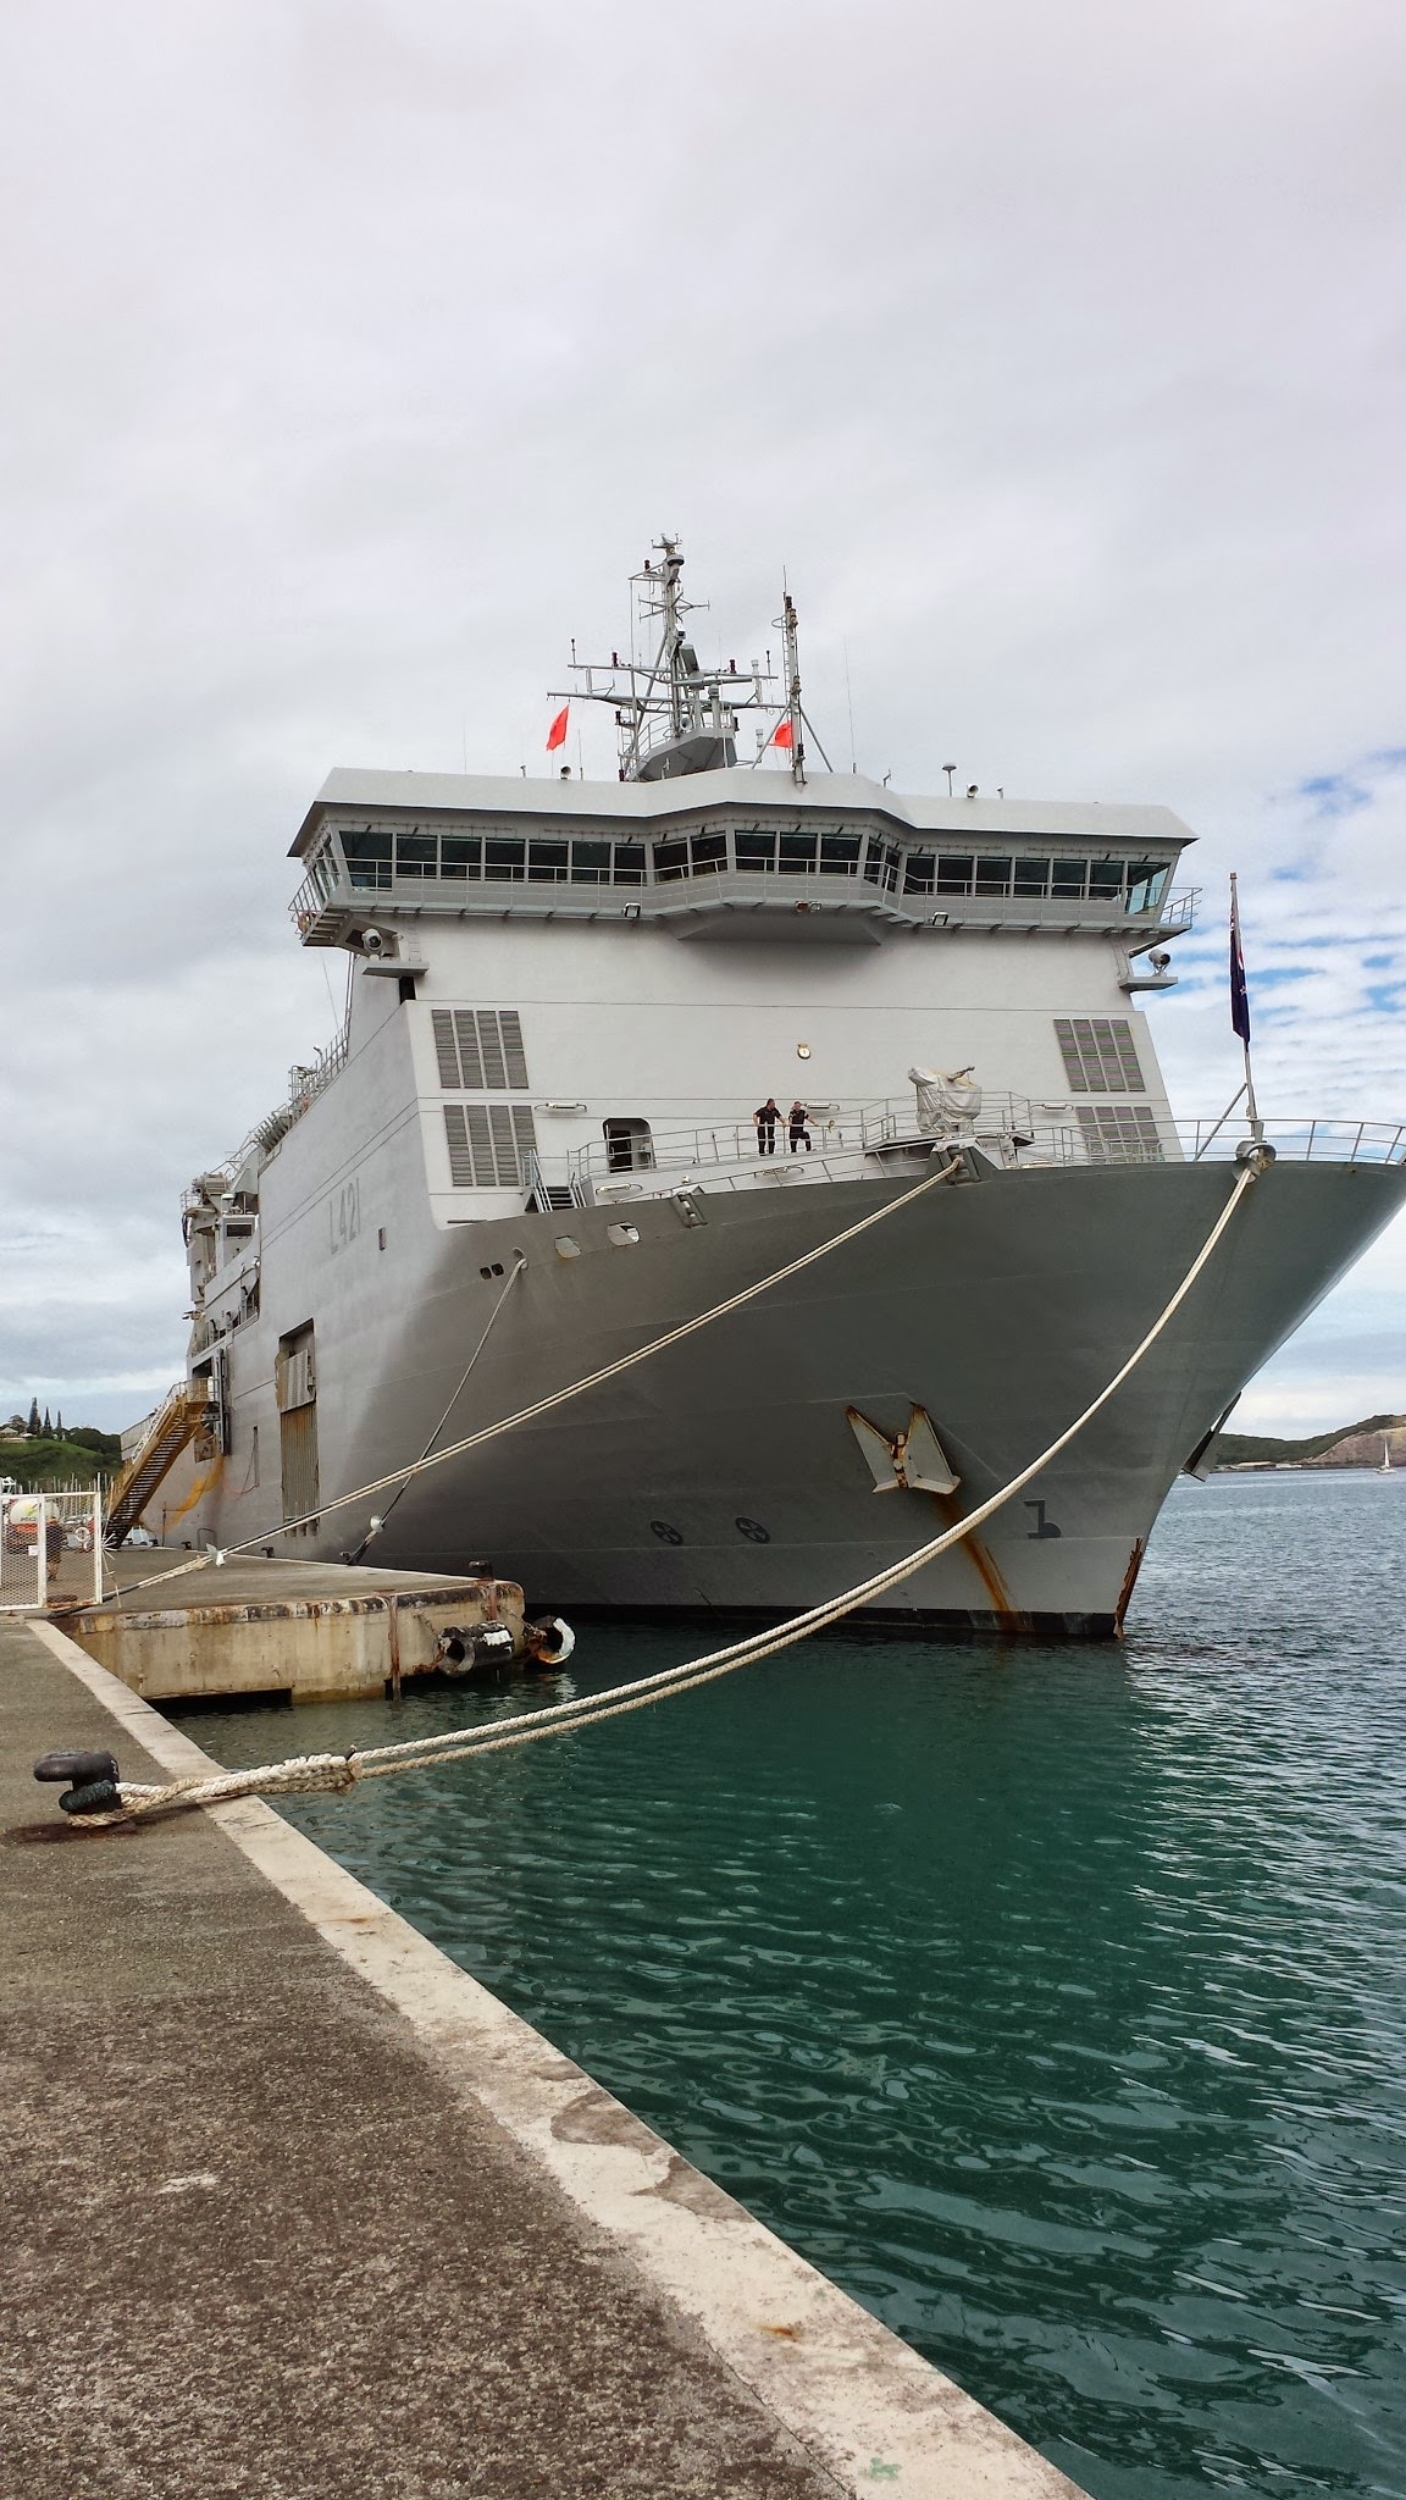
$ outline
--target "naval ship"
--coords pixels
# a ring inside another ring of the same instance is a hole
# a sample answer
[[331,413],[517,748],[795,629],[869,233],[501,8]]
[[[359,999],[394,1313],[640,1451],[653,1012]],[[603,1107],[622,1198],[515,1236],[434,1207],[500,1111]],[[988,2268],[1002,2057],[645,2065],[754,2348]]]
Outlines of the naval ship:
[[[291,910],[300,943],[348,958],[345,1027],[234,1154],[193,1182],[183,1205],[193,1304],[188,1376],[136,1454],[127,1493],[166,1540],[360,1558],[438,1574],[485,1562],[571,1612],[772,1619],[821,1602],[925,1544],[1031,1462],[1107,1383],[1185,1276],[1252,1144],[1266,1168],[1174,1322],[1127,1384],[1021,1498],[883,1599],[866,1621],[1097,1638],[1120,1627],[1151,1526],[1179,1470],[1200,1468],[1240,1390],[1402,1204],[1406,1131],[1348,1123],[1174,1117],[1141,1001],[1173,986],[1172,951],[1197,902],[1178,882],[1190,831],[1165,807],[1013,801],[971,787],[918,798],[828,764],[802,702],[796,610],[786,597],[776,663],[699,660],[676,540],[662,539],[633,581],[631,641],[550,699],[607,703],[619,732],[619,778],[595,782],[561,766],[567,714],[556,714],[543,778],[334,770],[292,844],[304,876]],[[938,1168],[950,1179],[787,1281],[596,1390],[358,1505],[341,1498],[663,1336],[900,1198]]]

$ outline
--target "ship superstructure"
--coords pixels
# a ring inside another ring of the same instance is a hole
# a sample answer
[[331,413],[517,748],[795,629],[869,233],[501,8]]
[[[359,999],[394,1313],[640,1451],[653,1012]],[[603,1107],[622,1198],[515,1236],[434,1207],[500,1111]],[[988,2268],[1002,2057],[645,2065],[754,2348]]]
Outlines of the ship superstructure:
[[[810,763],[794,606],[783,605],[781,664],[701,668],[685,623],[678,542],[663,541],[636,584],[654,628],[577,689],[614,707],[622,749],[619,781],[334,771],[299,830],[298,937],[349,957],[350,1006],[334,1049],[293,1077],[288,1104],[187,1196],[195,1316],[190,1367],[208,1402],[195,1464],[165,1532],[240,1543],[312,1513],[279,1550],[333,1555],[364,1550],[372,1519],[319,1505],[567,1382],[781,1267],[948,1159],[954,1181],[788,1286],[550,1419],[417,1479],[387,1515],[376,1560],[443,1571],[486,1556],[540,1599],[584,1609],[788,1612],[855,1582],[988,1494],[1079,1411],[1141,1335],[1214,1219],[1243,1126],[1176,1122],[1139,1001],[1172,985],[1171,945],[1195,911],[1179,873],[1190,831],[1164,808],[905,795]],[[1287,1138],[1233,1242],[1139,1378],[1026,1500],[887,1601],[896,1619],[1102,1632],[1119,1618],[1159,1503],[1252,1374],[1402,1200],[1401,1139],[1317,1125]],[[944,1465],[917,1490],[881,1464],[916,1414]],[[518,1277],[457,1403],[454,1388],[513,1271]],[[758,756],[738,761],[749,714]]]

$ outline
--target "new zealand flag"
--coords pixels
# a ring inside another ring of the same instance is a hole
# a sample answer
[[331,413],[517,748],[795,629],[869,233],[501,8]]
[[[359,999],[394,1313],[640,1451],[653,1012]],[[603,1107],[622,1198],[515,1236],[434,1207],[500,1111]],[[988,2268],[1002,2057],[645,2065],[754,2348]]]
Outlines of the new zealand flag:
[[1233,1029],[1247,1046],[1250,1040],[1250,1016],[1239,920],[1238,896],[1232,891],[1229,970],[1230,977],[1231,1020]]

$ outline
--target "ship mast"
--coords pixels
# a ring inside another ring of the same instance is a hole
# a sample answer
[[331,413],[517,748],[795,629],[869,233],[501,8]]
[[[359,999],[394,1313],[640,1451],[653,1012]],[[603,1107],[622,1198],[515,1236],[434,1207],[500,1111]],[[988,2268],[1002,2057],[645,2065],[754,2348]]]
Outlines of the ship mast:
[[[773,727],[760,738],[757,761],[775,739],[777,704],[767,691],[775,682],[770,665],[753,660],[748,670],[740,672],[735,660],[711,669],[702,666],[684,620],[698,607],[682,594],[682,541],[666,536],[657,540],[641,571],[631,577],[633,604],[631,646],[628,658],[613,650],[609,663],[578,662],[573,644],[572,671],[579,681],[573,690],[554,690],[551,698],[608,703],[614,711],[619,743],[619,772],[621,780],[659,780],[735,765],[738,718],[743,711],[772,715]],[[787,593],[782,621],[786,695],[780,719],[791,718],[790,759],[793,778],[804,780],[799,668],[794,607]]]
[[800,669],[798,616],[788,586],[783,586],[783,615],[774,621],[782,637],[783,673],[785,700],[782,718],[758,753],[757,762],[768,745],[778,744],[789,750],[791,776],[796,785],[804,785],[806,779],[804,734],[808,729],[827,771],[833,771],[833,767],[803,707]]

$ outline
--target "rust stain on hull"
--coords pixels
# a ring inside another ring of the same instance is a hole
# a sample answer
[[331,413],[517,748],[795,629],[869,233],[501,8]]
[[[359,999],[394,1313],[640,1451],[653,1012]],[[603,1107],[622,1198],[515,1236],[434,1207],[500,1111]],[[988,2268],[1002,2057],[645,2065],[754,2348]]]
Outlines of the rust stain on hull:
[[219,1483],[224,1467],[223,1457],[217,1457],[214,1463],[203,1472],[197,1473],[192,1488],[180,1503],[163,1513],[163,1533],[167,1533],[183,1520]]
[[1115,1632],[1121,1636],[1126,1612],[1135,1588],[1146,1548],[1146,1539],[1138,1538],[1132,1547],[1128,1566],[1115,1608],[1114,1619]]
[[[963,1539],[959,1550],[966,1552],[1003,1627],[1014,1631],[1030,1628],[1028,1615],[1014,1606],[1002,1576],[989,1550],[978,1536],[972,1534]],[[934,1505],[945,1526],[958,1526],[965,1514],[956,1495],[932,1495]]]

